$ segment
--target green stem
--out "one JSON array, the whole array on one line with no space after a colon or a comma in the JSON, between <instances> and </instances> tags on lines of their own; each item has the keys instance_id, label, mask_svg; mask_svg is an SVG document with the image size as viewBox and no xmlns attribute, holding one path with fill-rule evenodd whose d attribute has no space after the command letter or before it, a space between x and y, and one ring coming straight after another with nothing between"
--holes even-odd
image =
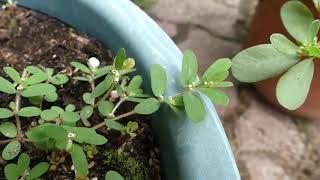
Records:
<instances>
[{"instance_id":1,"label":"green stem","mask_svg":"<svg viewBox=\"0 0 320 180\"><path fill-rule=\"evenodd\" d=\"M117 102L116 106L115 106L110 114L113 115L114 115L114 114L118 108L119 108L121 104L125 102L128 98L127 96L126 96L122 98Z\"/></svg>"},{"instance_id":2,"label":"green stem","mask_svg":"<svg viewBox=\"0 0 320 180\"><path fill-rule=\"evenodd\" d=\"M136 114L134 111L129 111L131 112L128 112L124 114L118 116L114 118L108 120L108 121L113 120L111 121L116 121L129 116ZM105 122L102 122L92 127L94 129L98 129L104 126L105 126Z\"/></svg>"}]
</instances>

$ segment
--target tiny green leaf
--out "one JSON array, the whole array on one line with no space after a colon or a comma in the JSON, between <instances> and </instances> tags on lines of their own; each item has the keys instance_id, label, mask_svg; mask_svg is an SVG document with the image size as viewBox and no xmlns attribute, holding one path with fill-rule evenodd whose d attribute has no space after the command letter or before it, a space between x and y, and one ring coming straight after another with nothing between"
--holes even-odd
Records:
<instances>
[{"instance_id":1,"label":"tiny green leaf","mask_svg":"<svg viewBox=\"0 0 320 180\"><path fill-rule=\"evenodd\" d=\"M44 110L40 113L42 114L40 115L43 120L48 121L52 121L59 117L59 113L54 110L50 109L46 110Z\"/></svg>"},{"instance_id":2,"label":"tiny green leaf","mask_svg":"<svg viewBox=\"0 0 320 180\"><path fill-rule=\"evenodd\" d=\"M46 81L49 77L47 73L41 72L42 73L38 73L31 76L26 79L24 83L26 85L31 85L40 83Z\"/></svg>"},{"instance_id":3,"label":"tiny green leaf","mask_svg":"<svg viewBox=\"0 0 320 180\"><path fill-rule=\"evenodd\" d=\"M135 60L132 58L128 58L124 61L122 69L125 70L132 70L130 69L134 68L135 64Z\"/></svg>"},{"instance_id":4,"label":"tiny green leaf","mask_svg":"<svg viewBox=\"0 0 320 180\"><path fill-rule=\"evenodd\" d=\"M132 80L130 82L128 86L128 90L129 92L134 91L137 89L139 89L141 87L143 80L143 78L139 75L135 76L134 76Z\"/></svg>"},{"instance_id":5,"label":"tiny green leaf","mask_svg":"<svg viewBox=\"0 0 320 180\"><path fill-rule=\"evenodd\" d=\"M58 74L54 76L53 76L50 81L52 84L57 85L62 85L68 82L69 80L68 76L64 74Z\"/></svg>"},{"instance_id":6,"label":"tiny green leaf","mask_svg":"<svg viewBox=\"0 0 320 180\"><path fill-rule=\"evenodd\" d=\"M50 84L42 83L38 84L37 84L26 87L24 91L22 92L22 96L27 97L42 96L49 94L56 91L56 87Z\"/></svg>"},{"instance_id":7,"label":"tiny green leaf","mask_svg":"<svg viewBox=\"0 0 320 180\"><path fill-rule=\"evenodd\" d=\"M0 132L5 136L9 138L12 138L16 137L17 133L17 129L15 125L13 123L9 122L5 122L1 124L0 127Z\"/></svg>"},{"instance_id":8,"label":"tiny green leaf","mask_svg":"<svg viewBox=\"0 0 320 180\"><path fill-rule=\"evenodd\" d=\"M294 110L300 107L305 101L307 97L312 80L314 71L314 64L311 58L307 60L304 60L300 62L296 65L292 67L289 71L282 76L278 82L276 89L276 95L278 100L281 105L290 110Z\"/></svg>"},{"instance_id":9,"label":"tiny green leaf","mask_svg":"<svg viewBox=\"0 0 320 180\"><path fill-rule=\"evenodd\" d=\"M208 88L201 88L200 91L210 98L213 102L217 103L217 104L225 106L228 105L229 101L229 99L227 95L222 91L218 89Z\"/></svg>"},{"instance_id":10,"label":"tiny green leaf","mask_svg":"<svg viewBox=\"0 0 320 180\"><path fill-rule=\"evenodd\" d=\"M124 180L124 179L118 172L114 171L108 171L106 175L105 176L105 180Z\"/></svg>"},{"instance_id":11,"label":"tiny green leaf","mask_svg":"<svg viewBox=\"0 0 320 180\"><path fill-rule=\"evenodd\" d=\"M125 126L124 126L118 122L113 120L107 120L109 119L105 120L106 125L107 127L112 129L114 130L121 131L125 129Z\"/></svg>"},{"instance_id":12,"label":"tiny green leaf","mask_svg":"<svg viewBox=\"0 0 320 180\"><path fill-rule=\"evenodd\" d=\"M53 102L57 101L58 97L59 98L57 93L54 91L50 92L48 92L44 97L44 99L48 102Z\"/></svg>"},{"instance_id":13,"label":"tiny green leaf","mask_svg":"<svg viewBox=\"0 0 320 180\"><path fill-rule=\"evenodd\" d=\"M41 162L39 163L34 167L30 170L28 177L27 175L27 180L32 180L36 179L40 177L47 172L50 166L50 164L46 162Z\"/></svg>"},{"instance_id":14,"label":"tiny green leaf","mask_svg":"<svg viewBox=\"0 0 320 180\"><path fill-rule=\"evenodd\" d=\"M89 74L91 73L90 69L85 65L78 62L71 62L70 64L77 69L78 69L83 72Z\"/></svg>"},{"instance_id":15,"label":"tiny green leaf","mask_svg":"<svg viewBox=\"0 0 320 180\"><path fill-rule=\"evenodd\" d=\"M314 21L313 21L309 27L308 31L308 35L307 37L308 43L313 44L316 42L317 42L317 36L319 32L320 26L320 20L318 19Z\"/></svg>"},{"instance_id":16,"label":"tiny green leaf","mask_svg":"<svg viewBox=\"0 0 320 180\"><path fill-rule=\"evenodd\" d=\"M65 107L65 111L72 112L74 112L76 108L74 104L69 104Z\"/></svg>"},{"instance_id":17,"label":"tiny green leaf","mask_svg":"<svg viewBox=\"0 0 320 180\"><path fill-rule=\"evenodd\" d=\"M104 116L108 116L109 114L110 113L111 113L114 107L114 104L108 101L101 101L100 103L99 101L98 107L99 113Z\"/></svg>"},{"instance_id":18,"label":"tiny green leaf","mask_svg":"<svg viewBox=\"0 0 320 180\"><path fill-rule=\"evenodd\" d=\"M261 45L255 46L244 50L237 54L233 59L232 69L232 73L237 80L244 82L255 82L271 78L283 73L298 62L300 58L297 56L289 55L282 53L277 50L270 44L263 44Z\"/></svg>"},{"instance_id":19,"label":"tiny green leaf","mask_svg":"<svg viewBox=\"0 0 320 180\"><path fill-rule=\"evenodd\" d=\"M209 81L220 82L224 80L225 80L229 73L228 72L231 66L231 60L228 58L224 58L216 60L209 68L208 68L204 74L202 79L205 81Z\"/></svg>"},{"instance_id":20,"label":"tiny green leaf","mask_svg":"<svg viewBox=\"0 0 320 180\"><path fill-rule=\"evenodd\" d=\"M2 77L0 77L0 84L1 84L0 88L0 92L3 92L9 94L15 94L16 92L15 86L10 82Z\"/></svg>"},{"instance_id":21,"label":"tiny green leaf","mask_svg":"<svg viewBox=\"0 0 320 180\"><path fill-rule=\"evenodd\" d=\"M181 74L180 76L181 84L185 87L194 82L197 78L197 68L198 70L197 58L193 51L189 50L186 50L184 53L183 57Z\"/></svg>"},{"instance_id":22,"label":"tiny green leaf","mask_svg":"<svg viewBox=\"0 0 320 180\"><path fill-rule=\"evenodd\" d=\"M149 98L145 100L140 103L134 108L134 112L140 114L151 114L155 112L159 109L160 105L159 101L157 99L153 98Z\"/></svg>"},{"instance_id":23,"label":"tiny green leaf","mask_svg":"<svg viewBox=\"0 0 320 180\"><path fill-rule=\"evenodd\" d=\"M21 109L19 109L21 110L17 112L18 115L22 117L32 117L39 116L41 112L41 110L37 107L26 107Z\"/></svg>"},{"instance_id":24,"label":"tiny green leaf","mask_svg":"<svg viewBox=\"0 0 320 180\"><path fill-rule=\"evenodd\" d=\"M63 121L68 122L72 122L70 123L74 122L78 122L76 121L80 120L80 115L76 112L65 112L60 115Z\"/></svg>"},{"instance_id":25,"label":"tiny green leaf","mask_svg":"<svg viewBox=\"0 0 320 180\"><path fill-rule=\"evenodd\" d=\"M17 171L18 169L16 164L9 164L5 166L4 171L5 175L8 180L18 180L18 179L20 176L19 172Z\"/></svg>"},{"instance_id":26,"label":"tiny green leaf","mask_svg":"<svg viewBox=\"0 0 320 180\"><path fill-rule=\"evenodd\" d=\"M13 140L15 141L12 141L8 144L7 144L2 153L2 158L5 160L11 160L18 156L20 152L21 148L21 145L19 141Z\"/></svg>"},{"instance_id":27,"label":"tiny green leaf","mask_svg":"<svg viewBox=\"0 0 320 180\"><path fill-rule=\"evenodd\" d=\"M313 15L307 6L302 3L303 2L297 1L288 1L282 6L281 11L281 18L284 25L287 30L291 36L295 38L297 41L302 42L307 42L307 30L312 22L314 21L314 19Z\"/></svg>"},{"instance_id":28,"label":"tiny green leaf","mask_svg":"<svg viewBox=\"0 0 320 180\"><path fill-rule=\"evenodd\" d=\"M89 173L88 168L88 164L86 156L83 150L79 145L75 144L73 144L71 149L70 152L72 160L74 166L76 171L81 175L85 176Z\"/></svg>"},{"instance_id":29,"label":"tiny green leaf","mask_svg":"<svg viewBox=\"0 0 320 180\"><path fill-rule=\"evenodd\" d=\"M29 97L28 99L30 103L34 105L38 105L42 103L43 101L43 96L35 96L33 97Z\"/></svg>"},{"instance_id":30,"label":"tiny green leaf","mask_svg":"<svg viewBox=\"0 0 320 180\"><path fill-rule=\"evenodd\" d=\"M120 50L118 51L114 61L114 66L116 70L121 70L124 64L124 62L126 58L126 53L124 48L120 48L122 49L118 49Z\"/></svg>"},{"instance_id":31,"label":"tiny green leaf","mask_svg":"<svg viewBox=\"0 0 320 180\"><path fill-rule=\"evenodd\" d=\"M14 68L10 67L4 67L3 69L4 71L14 82L19 83L21 78L20 75Z\"/></svg>"},{"instance_id":32,"label":"tiny green leaf","mask_svg":"<svg viewBox=\"0 0 320 180\"><path fill-rule=\"evenodd\" d=\"M151 74L151 84L152 90L155 96L158 97L163 96L164 92L165 93L167 85L167 78L165 69L160 65L156 64L151 67L150 76Z\"/></svg>"},{"instance_id":33,"label":"tiny green leaf","mask_svg":"<svg viewBox=\"0 0 320 180\"><path fill-rule=\"evenodd\" d=\"M83 95L83 99L86 104L93 105L94 101L94 97L93 99L91 93L84 93Z\"/></svg>"},{"instance_id":34,"label":"tiny green leaf","mask_svg":"<svg viewBox=\"0 0 320 180\"><path fill-rule=\"evenodd\" d=\"M93 113L93 107L91 106L86 106L81 110L80 115L81 119L87 119L91 117Z\"/></svg>"},{"instance_id":35,"label":"tiny green leaf","mask_svg":"<svg viewBox=\"0 0 320 180\"><path fill-rule=\"evenodd\" d=\"M11 110L4 108L0 108L0 119L6 119L11 117L15 115L14 114Z\"/></svg>"},{"instance_id":36,"label":"tiny green leaf","mask_svg":"<svg viewBox=\"0 0 320 180\"><path fill-rule=\"evenodd\" d=\"M97 70L95 75L95 79L97 79L101 77L106 75L111 72L112 68L112 66L104 66L106 67L102 67Z\"/></svg>"},{"instance_id":37,"label":"tiny green leaf","mask_svg":"<svg viewBox=\"0 0 320 180\"><path fill-rule=\"evenodd\" d=\"M65 112L64 109L63 109L60 107L56 106L52 106L51 109L52 110L56 111L57 113L61 114Z\"/></svg>"},{"instance_id":38,"label":"tiny green leaf","mask_svg":"<svg viewBox=\"0 0 320 180\"><path fill-rule=\"evenodd\" d=\"M21 174L21 176L24 175L30 164L30 156L28 154L24 153L22 153L19 157L17 163L17 170L20 176Z\"/></svg>"},{"instance_id":39,"label":"tiny green leaf","mask_svg":"<svg viewBox=\"0 0 320 180\"><path fill-rule=\"evenodd\" d=\"M33 66L27 66L26 68L27 72L31 73L32 74L37 74L45 72L43 71L39 68L40 67Z\"/></svg>"},{"instance_id":40,"label":"tiny green leaf","mask_svg":"<svg viewBox=\"0 0 320 180\"><path fill-rule=\"evenodd\" d=\"M105 80L104 80L93 90L92 95L94 98L98 97L102 95L107 91L108 91L111 86L113 82L113 77L112 75L108 75Z\"/></svg>"},{"instance_id":41,"label":"tiny green leaf","mask_svg":"<svg viewBox=\"0 0 320 180\"><path fill-rule=\"evenodd\" d=\"M300 50L300 48L295 44L288 39L288 38L281 34L277 33L271 35L270 40L274 48L283 53L291 55L297 55Z\"/></svg>"},{"instance_id":42,"label":"tiny green leaf","mask_svg":"<svg viewBox=\"0 0 320 180\"><path fill-rule=\"evenodd\" d=\"M216 87L225 88L231 87L235 85L231 82L227 81L224 82L220 82L220 83L216 85Z\"/></svg>"},{"instance_id":43,"label":"tiny green leaf","mask_svg":"<svg viewBox=\"0 0 320 180\"><path fill-rule=\"evenodd\" d=\"M200 98L189 92L190 93L186 93L183 95L183 99L184 103L186 112L188 116L194 123L198 123L204 120L206 112L205 107L202 102Z\"/></svg>"},{"instance_id":44,"label":"tiny green leaf","mask_svg":"<svg viewBox=\"0 0 320 180\"><path fill-rule=\"evenodd\" d=\"M86 143L96 145L102 145L106 143L107 143L108 140L103 136L97 133L96 132L95 130L91 128L77 127L73 127L65 125L63 126L61 126L65 129L70 133L75 133L76 135L74 140L79 143Z\"/></svg>"}]
</instances>

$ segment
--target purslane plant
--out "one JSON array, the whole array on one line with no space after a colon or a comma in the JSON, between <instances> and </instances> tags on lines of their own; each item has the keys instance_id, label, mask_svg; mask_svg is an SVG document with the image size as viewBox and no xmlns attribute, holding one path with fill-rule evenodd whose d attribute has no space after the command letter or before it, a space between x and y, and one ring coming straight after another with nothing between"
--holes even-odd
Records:
<instances>
[{"instance_id":1,"label":"purslane plant","mask_svg":"<svg viewBox=\"0 0 320 180\"><path fill-rule=\"evenodd\" d=\"M244 50L239 53L233 58L232 73L239 81L252 83L281 75L276 88L276 96L280 104L284 107L290 110L294 110L302 106L306 99L308 94L313 77L314 71L314 63L320 56L320 46L318 42L318 35L320 27L320 20L315 20L315 19L311 11L301 1L293 0L285 3L281 9L281 19L287 31L296 40L293 42L283 35L278 33L272 34L270 38L271 44L262 44ZM319 6L319 1L315 0L314 2L317 8Z\"/></svg>"},{"instance_id":2,"label":"purslane plant","mask_svg":"<svg viewBox=\"0 0 320 180\"><path fill-rule=\"evenodd\" d=\"M87 65L76 62L70 63L74 68L70 74L64 71L55 74L53 69L37 66L27 66L21 75L13 67L5 67L4 71L12 81L0 77L0 92L15 96L15 101L10 103L8 107L0 108L0 133L8 139L2 140L0 144L5 145L1 155L3 159L9 161L19 156L23 144L33 144L38 150L51 151L62 151L70 155L75 171L76 177L86 177L89 173L87 158L92 158L96 153L95 146L104 145L108 141L106 137L95 131L100 128L107 127L131 138L137 137L138 123L129 121L125 126L119 122L123 118L137 114L151 114L157 111L161 105L168 105L172 110L177 111L185 109L186 113L194 123L200 122L205 118L206 110L197 92L201 92L217 103L226 106L229 98L219 89L232 86L231 82L225 81L228 76L231 65L231 60L226 58L215 61L204 74L202 78L197 77L197 59L194 53L188 50L184 53L180 78L184 91L172 96L166 96L167 81L168 77L164 68L156 64L152 66L150 71L152 95L144 93L141 87L143 80L142 76L136 75L131 78L129 74L135 71L135 60L127 57L124 49L120 49L117 54L112 65L108 66L101 66L99 60L95 58L90 58ZM57 87L63 86L70 81L79 81L90 84L90 90L82 95L84 106L78 109L72 103L62 107L57 105L58 96ZM36 179L49 169L48 163L41 163L32 169L28 168L30 157L23 153L19 158L17 164L10 164L5 167L6 178L14 180L20 177L27 179ZM132 102L136 104L134 108L120 115L119 108L126 102ZM33 120L33 124L25 131L21 126L21 121L26 119ZM55 169L61 162L60 158L50 157L51 169ZM92 120L94 115L98 115L102 121L96 124ZM118 173L111 171L105 176L120 177ZM22 99L27 99L29 103L22 103Z\"/></svg>"}]
</instances>

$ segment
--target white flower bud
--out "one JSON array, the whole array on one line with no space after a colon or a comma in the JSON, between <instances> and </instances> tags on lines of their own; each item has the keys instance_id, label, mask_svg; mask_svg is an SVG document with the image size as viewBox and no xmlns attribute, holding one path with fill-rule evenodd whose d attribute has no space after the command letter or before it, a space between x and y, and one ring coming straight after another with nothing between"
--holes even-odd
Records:
<instances>
[{"instance_id":1,"label":"white flower bud","mask_svg":"<svg viewBox=\"0 0 320 180\"><path fill-rule=\"evenodd\" d=\"M111 97L114 98L118 98L119 96L117 91L116 90L112 90L114 91L111 91Z\"/></svg>"},{"instance_id":2,"label":"white flower bud","mask_svg":"<svg viewBox=\"0 0 320 180\"><path fill-rule=\"evenodd\" d=\"M76 134L74 133L68 133L68 138L75 138L76 136Z\"/></svg>"},{"instance_id":3,"label":"white flower bud","mask_svg":"<svg viewBox=\"0 0 320 180\"><path fill-rule=\"evenodd\" d=\"M97 58L93 57L91 57L90 59L89 57L88 64L89 66L93 68L98 68L100 66L100 62Z\"/></svg>"}]
</instances>

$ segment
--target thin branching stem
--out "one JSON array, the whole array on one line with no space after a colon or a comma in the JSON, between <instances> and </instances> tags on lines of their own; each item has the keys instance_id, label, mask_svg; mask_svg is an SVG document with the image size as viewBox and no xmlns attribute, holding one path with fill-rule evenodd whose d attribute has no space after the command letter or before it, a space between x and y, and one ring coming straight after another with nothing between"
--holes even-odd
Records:
<instances>
[{"instance_id":1,"label":"thin branching stem","mask_svg":"<svg viewBox=\"0 0 320 180\"><path fill-rule=\"evenodd\" d=\"M13 141L15 139L7 139L9 140L4 140L0 141L0 145L7 144Z\"/></svg>"},{"instance_id":2,"label":"thin branching stem","mask_svg":"<svg viewBox=\"0 0 320 180\"><path fill-rule=\"evenodd\" d=\"M121 104L125 102L128 98L129 97L125 96L119 100L116 105L113 109L111 113L109 114L113 115L114 115L114 114L118 108L119 108Z\"/></svg>"},{"instance_id":3,"label":"thin branching stem","mask_svg":"<svg viewBox=\"0 0 320 180\"><path fill-rule=\"evenodd\" d=\"M116 121L129 116L136 114L134 111L129 111L131 112L128 112L124 114L118 116L114 118L107 120L110 121ZM98 129L106 125L105 122L102 122L92 127L94 129Z\"/></svg>"}]
</instances>

